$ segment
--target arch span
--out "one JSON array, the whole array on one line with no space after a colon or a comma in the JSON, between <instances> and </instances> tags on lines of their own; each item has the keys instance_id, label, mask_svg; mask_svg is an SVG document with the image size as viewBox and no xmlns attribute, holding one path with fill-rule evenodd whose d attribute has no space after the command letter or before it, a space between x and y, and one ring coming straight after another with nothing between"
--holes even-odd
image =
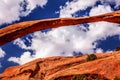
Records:
<instances>
[{"instance_id":1,"label":"arch span","mask_svg":"<svg viewBox=\"0 0 120 80\"><path fill-rule=\"evenodd\" d=\"M74 25L78 24L89 23L93 22L104 21L116 23L120 23L120 9L119 11L115 11L115 12L108 13L101 15L88 17L72 18L56 18L50 19L40 20L30 21L18 23L8 26L4 28L0 29L0 46L5 44L15 39L23 36L33 32L49 28L56 28L62 26Z\"/></svg>"}]
</instances>

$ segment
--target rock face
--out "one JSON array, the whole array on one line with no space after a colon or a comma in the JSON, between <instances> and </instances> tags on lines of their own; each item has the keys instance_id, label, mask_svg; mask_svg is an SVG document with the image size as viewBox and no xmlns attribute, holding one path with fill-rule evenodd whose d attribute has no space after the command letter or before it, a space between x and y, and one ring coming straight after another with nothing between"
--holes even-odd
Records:
<instances>
[{"instance_id":1,"label":"rock face","mask_svg":"<svg viewBox=\"0 0 120 80\"><path fill-rule=\"evenodd\" d=\"M109 53L105 53L97 54L96 53L97 59L93 61L86 61L87 55L81 56L62 57L59 56L57 57L41 58L25 64L19 66L15 66L7 68L1 75L0 73L0 80L77 80L77 78L85 78L80 80L112 80L116 77L120 78L120 51L116 51L118 52ZM113 12L101 15L91 17L75 18L61 18L51 19L32 21L24 22L12 25L9 26L2 29L0 29L0 45L2 45L13 40L17 38L36 31L49 28L56 28L62 26L79 24L91 22L104 21L118 23L120 23L120 11L116 11L114 12Z\"/></svg>"},{"instance_id":2,"label":"rock face","mask_svg":"<svg viewBox=\"0 0 120 80\"><path fill-rule=\"evenodd\" d=\"M15 39L23 36L36 31L45 29L50 28L56 28L62 26L73 25L85 23L95 22L100 21L104 21L116 23L120 23L120 10L118 11L117 11L101 15L89 17L77 18L61 18L51 19L39 20L33 21L23 22L8 26L2 29L0 29L0 45L2 45Z\"/></svg>"},{"instance_id":3,"label":"rock face","mask_svg":"<svg viewBox=\"0 0 120 80\"><path fill-rule=\"evenodd\" d=\"M115 51L117 52L105 53L96 54L97 58L96 60L90 61L86 61L87 55L80 56L62 57L59 56L46 58L41 58L25 64L19 66L15 66L7 68L1 75L0 73L0 80L78 80L76 79L78 76L82 76L87 79L79 79L82 80L114 80L115 77L120 78L120 51Z\"/></svg>"}]
</instances>

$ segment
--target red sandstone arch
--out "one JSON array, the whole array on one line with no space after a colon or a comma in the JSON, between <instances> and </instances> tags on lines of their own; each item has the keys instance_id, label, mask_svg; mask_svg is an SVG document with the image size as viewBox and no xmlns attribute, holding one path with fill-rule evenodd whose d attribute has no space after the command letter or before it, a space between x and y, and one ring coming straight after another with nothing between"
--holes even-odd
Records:
<instances>
[{"instance_id":1,"label":"red sandstone arch","mask_svg":"<svg viewBox=\"0 0 120 80\"><path fill-rule=\"evenodd\" d=\"M49 28L56 28L62 26L73 25L85 23L96 22L100 21L104 21L116 23L120 23L120 10L118 11L117 11L101 15L89 17L77 18L57 18L51 19L39 20L31 21L23 22L11 25L4 28L0 29L0 46L5 44L15 39L23 36L33 32Z\"/></svg>"}]
</instances>

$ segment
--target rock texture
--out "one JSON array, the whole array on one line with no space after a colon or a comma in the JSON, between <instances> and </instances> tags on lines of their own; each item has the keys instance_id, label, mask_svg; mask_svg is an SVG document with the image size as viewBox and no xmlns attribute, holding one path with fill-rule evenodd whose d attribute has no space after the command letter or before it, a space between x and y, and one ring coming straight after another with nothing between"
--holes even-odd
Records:
<instances>
[{"instance_id":1,"label":"rock texture","mask_svg":"<svg viewBox=\"0 0 120 80\"><path fill-rule=\"evenodd\" d=\"M74 75L78 75L85 74L89 79L90 80L94 80L89 78L91 77L90 76L94 77L103 78L105 79L96 79L99 80L114 80L115 76L116 77L120 78L120 51L115 51L117 52L105 53L100 53L95 55L99 58L93 61L86 62L87 55L80 56L62 57L59 56L46 58L41 58L25 64L18 66L10 67L5 70L1 75L0 73L0 80L72 80L71 77L72 79Z\"/></svg>"},{"instance_id":2,"label":"rock texture","mask_svg":"<svg viewBox=\"0 0 120 80\"><path fill-rule=\"evenodd\" d=\"M2 45L15 39L23 36L36 31L45 29L50 28L56 28L61 26L74 25L78 24L87 23L101 21L105 21L109 22L120 23L120 10L118 11L117 11L101 15L89 17L77 18L63 18L49 19L41 20L31 21L23 22L8 26L2 29L0 29L0 45Z\"/></svg>"}]
</instances>

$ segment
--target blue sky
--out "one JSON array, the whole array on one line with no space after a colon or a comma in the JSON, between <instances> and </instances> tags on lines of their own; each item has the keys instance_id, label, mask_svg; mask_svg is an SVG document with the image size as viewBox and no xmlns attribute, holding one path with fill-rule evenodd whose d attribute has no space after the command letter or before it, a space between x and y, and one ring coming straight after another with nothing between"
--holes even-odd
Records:
<instances>
[{"instance_id":1,"label":"blue sky","mask_svg":"<svg viewBox=\"0 0 120 80\"><path fill-rule=\"evenodd\" d=\"M115 46L120 46L120 26L119 24L104 22L97 22L95 23L91 23L72 26L66 26L55 29L50 29L44 30L29 34L21 38L15 40L2 46L0 46L0 73L4 71L4 69L10 66L19 65L20 65L38 58L44 57L55 56L68 56L77 55L80 53L84 54L93 53L109 52L114 51ZM120 10L120 0L69 0L13 0L11 3L10 0L1 0L0 2L0 6L2 6L0 9L0 28L6 27L8 25L24 21L34 20L51 18L66 17L75 17L92 16L109 12Z\"/></svg>"}]
</instances>

